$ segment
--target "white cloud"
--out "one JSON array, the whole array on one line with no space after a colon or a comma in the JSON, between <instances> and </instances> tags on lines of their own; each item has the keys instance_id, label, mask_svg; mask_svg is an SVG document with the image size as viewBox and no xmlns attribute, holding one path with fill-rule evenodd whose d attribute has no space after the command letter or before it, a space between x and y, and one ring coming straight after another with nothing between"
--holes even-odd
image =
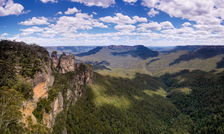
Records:
<instances>
[{"instance_id":1,"label":"white cloud","mask_svg":"<svg viewBox=\"0 0 224 134\"><path fill-rule=\"evenodd\" d=\"M160 23L160 24L162 28L174 28L174 27L171 22L167 21L163 22Z\"/></svg>"},{"instance_id":2,"label":"white cloud","mask_svg":"<svg viewBox=\"0 0 224 134\"><path fill-rule=\"evenodd\" d=\"M8 33L4 33L0 35L3 37L9 35ZM0 2L0 4L1 4L1 3Z\"/></svg>"},{"instance_id":3,"label":"white cloud","mask_svg":"<svg viewBox=\"0 0 224 134\"><path fill-rule=\"evenodd\" d=\"M30 12L30 10L26 11L22 10L25 8L20 4L18 3L14 3L13 0L0 0L0 16L16 15L18 15Z\"/></svg>"},{"instance_id":4,"label":"white cloud","mask_svg":"<svg viewBox=\"0 0 224 134\"><path fill-rule=\"evenodd\" d=\"M19 29L24 32L20 34L24 36L25 36L38 32L42 32L43 30L43 28L40 28L35 26L30 28L24 29Z\"/></svg>"},{"instance_id":5,"label":"white cloud","mask_svg":"<svg viewBox=\"0 0 224 134\"><path fill-rule=\"evenodd\" d=\"M155 22L151 22L149 23L143 23L136 25L140 28L137 28L138 31L146 32L152 30L157 31L161 30L161 27L159 23Z\"/></svg>"},{"instance_id":6,"label":"white cloud","mask_svg":"<svg viewBox=\"0 0 224 134\"><path fill-rule=\"evenodd\" d=\"M60 11L56 14L54 15L61 15L63 13Z\"/></svg>"},{"instance_id":7,"label":"white cloud","mask_svg":"<svg viewBox=\"0 0 224 134\"><path fill-rule=\"evenodd\" d=\"M91 12L95 15L97 15L97 13L95 12Z\"/></svg>"},{"instance_id":8,"label":"white cloud","mask_svg":"<svg viewBox=\"0 0 224 134\"><path fill-rule=\"evenodd\" d=\"M196 24L198 25L193 25L196 29L204 31L208 31L216 33L224 33L224 26L222 25L204 25Z\"/></svg>"},{"instance_id":9,"label":"white cloud","mask_svg":"<svg viewBox=\"0 0 224 134\"><path fill-rule=\"evenodd\" d=\"M109 23L124 24L135 24L137 22L147 22L147 19L142 17L134 16L132 20L129 16L121 14L122 13L116 13L114 17L108 16L100 18L99 19L104 22Z\"/></svg>"},{"instance_id":10,"label":"white cloud","mask_svg":"<svg viewBox=\"0 0 224 134\"><path fill-rule=\"evenodd\" d=\"M120 40L121 38L122 37L118 37L116 36L111 38L114 40Z\"/></svg>"},{"instance_id":11,"label":"white cloud","mask_svg":"<svg viewBox=\"0 0 224 134\"><path fill-rule=\"evenodd\" d=\"M74 14L76 12L81 12L81 10L79 10L75 7L73 8L68 8L68 10L64 12L65 14L69 15L70 14Z\"/></svg>"},{"instance_id":12,"label":"white cloud","mask_svg":"<svg viewBox=\"0 0 224 134\"><path fill-rule=\"evenodd\" d=\"M106 28L108 28L108 26L103 24L104 23L101 23L97 21L93 21L92 24L93 27Z\"/></svg>"},{"instance_id":13,"label":"white cloud","mask_svg":"<svg viewBox=\"0 0 224 134\"><path fill-rule=\"evenodd\" d=\"M74 33L75 35L77 32L77 30L89 30L94 28L92 27L107 28L108 28L108 26L103 24L103 23L98 21L97 19L93 19L93 15L89 15L85 13L77 13L76 12L75 17L71 16L61 16L56 22L56 24L51 24L47 27L42 28L38 27L35 26L30 28L24 29L19 29L24 33L21 33L21 35L26 36L33 34L36 34L45 37L49 37L51 38L55 36L56 35L67 37L74 37ZM29 22L28 24L30 24Z\"/></svg>"},{"instance_id":14,"label":"white cloud","mask_svg":"<svg viewBox=\"0 0 224 134\"><path fill-rule=\"evenodd\" d=\"M124 32L131 32L135 30L137 28L135 26L131 25L127 25L119 24L121 25L116 25L114 28L119 31Z\"/></svg>"},{"instance_id":15,"label":"white cloud","mask_svg":"<svg viewBox=\"0 0 224 134\"><path fill-rule=\"evenodd\" d=\"M182 24L183 27L190 26L191 26L191 23L187 22L186 22Z\"/></svg>"},{"instance_id":16,"label":"white cloud","mask_svg":"<svg viewBox=\"0 0 224 134\"><path fill-rule=\"evenodd\" d=\"M133 16L135 17L131 17L137 22L147 22L147 18L137 16Z\"/></svg>"},{"instance_id":17,"label":"white cloud","mask_svg":"<svg viewBox=\"0 0 224 134\"><path fill-rule=\"evenodd\" d=\"M33 18L23 22L18 23L21 25L45 25L50 24L48 21L48 19L44 17L36 17L38 18L34 17Z\"/></svg>"},{"instance_id":18,"label":"white cloud","mask_svg":"<svg viewBox=\"0 0 224 134\"><path fill-rule=\"evenodd\" d=\"M134 3L138 1L136 0L122 0L125 2L130 3Z\"/></svg>"},{"instance_id":19,"label":"white cloud","mask_svg":"<svg viewBox=\"0 0 224 134\"><path fill-rule=\"evenodd\" d=\"M43 37L48 37L53 38L55 35L60 34L58 32L48 27L42 29L44 30L40 33L37 33L37 35L39 35Z\"/></svg>"},{"instance_id":20,"label":"white cloud","mask_svg":"<svg viewBox=\"0 0 224 134\"><path fill-rule=\"evenodd\" d=\"M159 11L155 11L154 8L151 8L149 12L148 13L149 17L153 17L157 14L159 14Z\"/></svg>"},{"instance_id":21,"label":"white cloud","mask_svg":"<svg viewBox=\"0 0 224 134\"><path fill-rule=\"evenodd\" d=\"M216 25L221 23L224 18L224 13L223 15L224 9L224 1L222 0L199 0L201 1L195 0L185 0L187 1L179 0L143 0L142 5L152 8L152 7L167 13L168 14L172 17L177 17L190 20L190 21L194 21L198 24Z\"/></svg>"},{"instance_id":22,"label":"white cloud","mask_svg":"<svg viewBox=\"0 0 224 134\"><path fill-rule=\"evenodd\" d=\"M101 7L106 8L114 4L115 4L115 0L71 0L72 2L76 2L83 3L87 6L97 6Z\"/></svg>"},{"instance_id":23,"label":"white cloud","mask_svg":"<svg viewBox=\"0 0 224 134\"><path fill-rule=\"evenodd\" d=\"M50 2L53 3L57 3L59 1L57 0L39 0L42 1L44 3Z\"/></svg>"},{"instance_id":24,"label":"white cloud","mask_svg":"<svg viewBox=\"0 0 224 134\"><path fill-rule=\"evenodd\" d=\"M183 27L179 29L173 28L175 29L171 29L160 31L163 33L164 33L172 35L178 34L182 35L183 34L189 34L190 33L191 35L194 31L194 29L190 27Z\"/></svg>"},{"instance_id":25,"label":"white cloud","mask_svg":"<svg viewBox=\"0 0 224 134\"><path fill-rule=\"evenodd\" d=\"M160 23L160 24L156 22L142 23L136 26L140 27L136 29L139 31L144 32L151 32L151 30L158 31L160 31L163 27L163 29L170 28L174 28L174 27L171 22L167 21L163 22Z\"/></svg>"},{"instance_id":26,"label":"white cloud","mask_svg":"<svg viewBox=\"0 0 224 134\"><path fill-rule=\"evenodd\" d=\"M140 3L144 6L146 6L150 8L150 7L154 7L160 0L142 0L142 3ZM170 1L171 0L169 0L169 1Z\"/></svg>"}]
</instances>

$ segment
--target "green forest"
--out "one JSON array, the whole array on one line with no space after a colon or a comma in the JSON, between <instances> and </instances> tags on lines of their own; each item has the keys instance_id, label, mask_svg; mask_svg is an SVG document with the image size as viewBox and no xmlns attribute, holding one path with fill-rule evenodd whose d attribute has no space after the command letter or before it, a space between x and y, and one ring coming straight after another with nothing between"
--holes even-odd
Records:
<instances>
[{"instance_id":1,"label":"green forest","mask_svg":"<svg viewBox=\"0 0 224 134\"><path fill-rule=\"evenodd\" d=\"M203 133L223 133L224 127L224 109L223 105L224 93L223 89L224 79L224 73L217 74L205 72L198 70L190 72L187 69L175 74L166 74L158 78L154 78L148 75L142 74L136 74L134 79L105 76L95 73L96 77L96 81L90 86L88 88L84 95L78 100L74 106L69 108L68 114L68 118L66 122L67 131L72 134L75 133Z\"/></svg>"}]
</instances>

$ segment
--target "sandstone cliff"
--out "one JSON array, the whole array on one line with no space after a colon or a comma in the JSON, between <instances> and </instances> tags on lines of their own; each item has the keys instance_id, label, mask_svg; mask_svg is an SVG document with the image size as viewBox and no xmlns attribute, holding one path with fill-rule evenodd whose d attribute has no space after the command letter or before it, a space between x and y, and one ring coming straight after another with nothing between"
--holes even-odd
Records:
<instances>
[{"instance_id":1,"label":"sandstone cliff","mask_svg":"<svg viewBox=\"0 0 224 134\"><path fill-rule=\"evenodd\" d=\"M75 63L75 56L72 54L68 55L67 57L65 53L61 55L59 59L58 59L56 50L51 55L51 60L41 69L44 70L40 73L35 74L35 75L34 79L30 78L27 78L27 82L29 82L32 84L34 95L33 94L33 99L25 101L22 109L21 110L24 116L22 120L22 122L24 122L27 126L27 122L26 121L30 116L34 124L37 123L41 123L46 124L47 127L51 129L55 123L55 120L58 114L63 110L67 108L71 105L74 105L77 100L78 97L81 96L85 89L84 90L85 85L92 83L93 71L93 67L89 67L84 69L82 67L86 65L82 63L80 64ZM44 98L48 99L50 90L54 83L55 79L53 73L65 74L69 72L75 72L71 83L70 81L70 85L73 85L71 89L61 90L59 88L59 92L58 95L54 97L52 102L51 100L50 104L51 110L47 112L46 111L43 113L43 117L41 122L38 122L36 118L33 113L33 111L37 108L37 104L40 100ZM64 131L65 133L66 131L66 127Z\"/></svg>"},{"instance_id":2,"label":"sandstone cliff","mask_svg":"<svg viewBox=\"0 0 224 134\"><path fill-rule=\"evenodd\" d=\"M31 85L33 89L34 95L33 94L33 99L29 99L25 101L24 101L22 109L21 109L23 116L22 122L26 123L27 118L31 117L33 123L37 123L37 121L35 117L32 112L36 109L37 105L37 102L42 98L48 98L48 91L50 90L49 87L53 85L54 79L55 78L51 75L52 71L50 67L51 63L50 61L50 57L48 57L48 62L43 63L43 65L41 69L42 71L35 74L33 80L31 77L27 77L26 80L27 82L31 83Z\"/></svg>"}]
</instances>

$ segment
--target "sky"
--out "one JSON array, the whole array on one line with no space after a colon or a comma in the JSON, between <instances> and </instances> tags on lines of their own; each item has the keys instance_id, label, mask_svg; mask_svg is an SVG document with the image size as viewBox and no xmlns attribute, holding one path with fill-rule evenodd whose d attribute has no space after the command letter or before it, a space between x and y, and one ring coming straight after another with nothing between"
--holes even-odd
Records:
<instances>
[{"instance_id":1,"label":"sky","mask_svg":"<svg viewBox=\"0 0 224 134\"><path fill-rule=\"evenodd\" d=\"M28 43L35 43L42 46L94 46L117 45L134 45L157 46L195 45L224 45L224 0L0 0L0 39L4 39L20 41Z\"/></svg>"}]
</instances>

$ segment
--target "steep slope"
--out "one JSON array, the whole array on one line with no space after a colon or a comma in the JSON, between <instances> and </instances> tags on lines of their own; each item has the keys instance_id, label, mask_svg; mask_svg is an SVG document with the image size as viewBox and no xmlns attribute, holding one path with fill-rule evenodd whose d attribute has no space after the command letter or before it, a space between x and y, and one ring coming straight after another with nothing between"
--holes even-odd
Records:
<instances>
[{"instance_id":1,"label":"steep slope","mask_svg":"<svg viewBox=\"0 0 224 134\"><path fill-rule=\"evenodd\" d=\"M158 78L154 78L148 75L140 74L136 74L134 79L122 78L109 76L103 76L99 74L95 74L96 80L87 90L82 97L78 99L77 104L69 108L69 112L68 119L66 123L68 127L67 129L68 133L187 133L188 129L187 122L181 119L185 118L173 105L165 96L164 86ZM179 124L180 120L182 122Z\"/></svg>"},{"instance_id":2,"label":"steep slope","mask_svg":"<svg viewBox=\"0 0 224 134\"><path fill-rule=\"evenodd\" d=\"M173 49L169 50L172 51L182 50L187 51L195 51L200 49L204 47L203 45L188 45L186 46L177 46Z\"/></svg>"},{"instance_id":3,"label":"steep slope","mask_svg":"<svg viewBox=\"0 0 224 134\"><path fill-rule=\"evenodd\" d=\"M195 51L184 51L180 50L167 53L160 53L160 55L156 57L140 61L133 65L128 68L133 69L143 69L144 66L150 73L156 74L162 71L176 70L180 70L185 68L188 69L199 69L205 71L210 71L216 69L220 69L223 67L222 63L224 55L223 47L221 46L207 46Z\"/></svg>"},{"instance_id":4,"label":"steep slope","mask_svg":"<svg viewBox=\"0 0 224 134\"><path fill-rule=\"evenodd\" d=\"M22 115L21 117L17 117L21 122L26 124L27 129L30 129L27 122L31 121L35 124L41 128L41 131L46 132L46 127L40 127L37 123L36 119L32 113L35 108L39 98L48 96L49 86L53 85L53 77L51 74L51 61L47 51L43 48L39 46L34 44L28 45L23 42L19 42L3 40L0 43L0 61L2 65L0 68L1 72L0 76L2 81L0 87L4 86L9 88L14 89L20 93L24 98L22 107L20 107L20 112L21 110ZM18 128L18 121L16 122L10 122L8 129L11 125ZM12 71L8 72L8 68L6 68L6 65L9 65ZM3 101L5 100L0 100ZM6 111L9 112L11 111ZM13 130L8 130L11 131ZM19 132L14 132L17 133Z\"/></svg>"},{"instance_id":5,"label":"steep slope","mask_svg":"<svg viewBox=\"0 0 224 134\"><path fill-rule=\"evenodd\" d=\"M55 123L55 119L60 112L64 109L67 109L70 105L74 105L78 97L85 91L85 87L92 82L93 73L93 69L91 65L79 64L75 63L75 58L73 54L67 56L64 52L58 60L56 51L52 53L52 60L46 50L47 49L34 44L29 45L23 42L19 42L4 40L0 42L0 90L0 103L9 108L5 112L1 105L0 111L3 113L7 113L0 117L0 133L6 132L13 133L24 133L28 132L35 133L49 133ZM11 99L9 95L8 98L3 98L4 94L8 94L10 92L16 95L18 94L22 96L22 97L17 96L21 100ZM18 101L18 107L12 107L14 101ZM17 115L10 117L14 119L10 120L8 114L13 115L14 112ZM6 103L7 99L12 101L12 103ZM6 122L1 122L3 118Z\"/></svg>"},{"instance_id":6,"label":"steep slope","mask_svg":"<svg viewBox=\"0 0 224 134\"><path fill-rule=\"evenodd\" d=\"M68 133L171 133L223 133L223 112L224 84L224 73L211 73L198 70L182 70L176 73L167 73L159 77L153 77L149 75L136 73L132 78L118 77L113 74L95 74L96 80L87 90L82 97L78 99L76 105L68 109L68 120L66 121Z\"/></svg>"},{"instance_id":7,"label":"steep slope","mask_svg":"<svg viewBox=\"0 0 224 134\"><path fill-rule=\"evenodd\" d=\"M206 46L194 52L189 52L188 54L182 55L177 59L173 62L169 64L172 65L182 62L180 61L189 61L195 59L205 59L212 58L218 55L224 54L224 46Z\"/></svg>"}]
</instances>

